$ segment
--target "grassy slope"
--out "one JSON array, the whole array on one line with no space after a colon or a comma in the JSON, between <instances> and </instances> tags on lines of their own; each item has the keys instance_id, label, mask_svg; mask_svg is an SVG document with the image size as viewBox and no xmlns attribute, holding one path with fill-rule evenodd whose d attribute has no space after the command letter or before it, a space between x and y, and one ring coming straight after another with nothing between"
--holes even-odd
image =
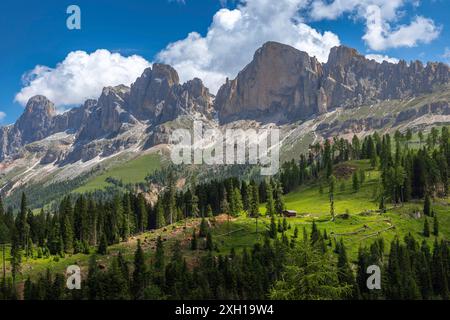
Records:
<instances>
[{"instance_id":1,"label":"grassy slope","mask_svg":"<svg viewBox=\"0 0 450 320\"><path fill-rule=\"evenodd\" d=\"M318 183L302 187L286 196L286 202L287 208L296 210L302 214L295 218L288 218L290 228L287 233L292 236L296 225L299 229L299 234L301 238L303 226L310 232L312 222L315 220L320 231L326 229L330 238L343 239L347 247L350 257L354 262L359 247L368 245L378 237L374 236L368 237L382 230L381 236L385 239L386 251L389 247L389 242L396 236L402 238L410 232L420 241L424 238L421 234L425 217L417 219L410 214L414 211L420 210L423 206L422 202L408 203L402 207L392 208L385 214L381 215L377 213L367 214L360 214L364 211L377 208L378 204L373 199L373 189L376 183L379 172L371 170L367 161L350 162L351 166L367 169L366 176L366 181L358 193L353 193L351 186L351 179L345 180L345 191L340 191L340 181L338 180L335 200L336 214L343 214L347 209L350 214L350 219L337 218L335 222L330 221L327 187L323 187L324 193L320 195ZM212 229L213 239L217 243L220 253L227 253L233 248L239 251L245 248L250 248L256 241L264 239L262 233L270 225L270 218L260 218L258 224L259 236L256 232L256 224L254 219L241 216L233 219L229 223L222 216ZM143 234L137 237L143 241L147 258L152 257L154 250L154 241L159 234L168 241L164 243L172 243L176 239L183 241L184 253L188 261L194 262L205 251L192 252L189 248L189 240L194 226L198 229L199 219L192 219L188 221L187 230L183 229L184 222L179 222L173 226ZM65 257L55 262L53 258L45 259L31 259L24 262L23 270L25 274L30 274L34 277L49 268L56 272L62 272L68 265L76 263L82 266L83 271L87 271L88 256L79 254ZM447 239L450 232L450 198L433 203L433 208L438 214L440 230L439 238ZM121 243L110 247L108 256L98 257L102 263L106 263L119 251L123 253L126 259L132 261L133 255L136 245L136 238L126 243ZM434 236L426 239L431 245L434 240ZM393 225L395 229L382 231ZM261 212L265 212L265 207L261 204ZM428 218L431 226L433 218ZM348 234L356 231L360 231L355 234Z\"/></svg>"},{"instance_id":2,"label":"grassy slope","mask_svg":"<svg viewBox=\"0 0 450 320\"><path fill-rule=\"evenodd\" d=\"M135 183L144 182L145 177L161 167L161 156L158 154L147 154L107 170L101 174L91 179L84 185L76 189L75 192L82 193L102 189L108 186L110 184L105 180L109 177L111 177L120 180L124 183Z\"/></svg>"}]
</instances>

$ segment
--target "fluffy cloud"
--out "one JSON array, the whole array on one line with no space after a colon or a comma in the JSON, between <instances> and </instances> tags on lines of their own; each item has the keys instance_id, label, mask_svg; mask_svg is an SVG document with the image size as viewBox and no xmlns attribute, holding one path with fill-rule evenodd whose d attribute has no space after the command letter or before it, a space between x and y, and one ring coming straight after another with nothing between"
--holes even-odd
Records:
<instances>
[{"instance_id":1,"label":"fluffy cloud","mask_svg":"<svg viewBox=\"0 0 450 320\"><path fill-rule=\"evenodd\" d=\"M83 51L76 51L69 53L65 59L54 68L39 65L23 76L24 86L14 99L24 106L27 103L28 99L35 95L39 94L44 95L52 101L58 106L63 106L79 104L83 103L87 98L98 98L104 86L113 86L121 84L130 85L150 64L143 58L135 55L127 57L101 49L89 54Z\"/></svg>"},{"instance_id":2,"label":"fluffy cloud","mask_svg":"<svg viewBox=\"0 0 450 320\"><path fill-rule=\"evenodd\" d=\"M352 13L358 15L356 16L364 17L368 6L373 5L379 7L384 18L389 21L394 20L397 18L399 8L404 5L407 0L335 0L331 1L315 0L311 4L310 15L314 20L329 19L335 19L346 13Z\"/></svg>"},{"instance_id":3,"label":"fluffy cloud","mask_svg":"<svg viewBox=\"0 0 450 320\"><path fill-rule=\"evenodd\" d=\"M449 60L450 62L450 48L448 47L446 47L444 52L442 56L443 58Z\"/></svg>"},{"instance_id":4,"label":"fluffy cloud","mask_svg":"<svg viewBox=\"0 0 450 320\"><path fill-rule=\"evenodd\" d=\"M404 47L411 47L415 46L419 43L428 43L437 38L441 30L434 24L433 20L418 16L408 25L401 25L395 29L391 29L390 25L383 20L380 8L376 6L368 6L366 15L367 19L366 26L367 28L366 33L363 38L373 50L384 50L389 48Z\"/></svg>"},{"instance_id":5,"label":"fluffy cloud","mask_svg":"<svg viewBox=\"0 0 450 320\"><path fill-rule=\"evenodd\" d=\"M397 64L399 61L399 59L391 57L385 56L387 55L373 54L367 54L365 57L368 59L378 61L376 62L381 63L384 61L388 61L386 62Z\"/></svg>"},{"instance_id":6,"label":"fluffy cloud","mask_svg":"<svg viewBox=\"0 0 450 320\"><path fill-rule=\"evenodd\" d=\"M254 53L261 45L268 41L277 41L288 44L317 57L319 61L326 62L331 48L340 44L339 38L333 33L328 31L321 33L304 23L300 14L301 10L307 7L309 0L249 0L241 2L233 11L222 7L214 16L206 36L202 36L198 33L192 32L184 39L170 44L158 54L157 60L170 64L175 67L184 81L194 77L201 77L214 94L227 77L233 78L251 60Z\"/></svg>"},{"instance_id":7,"label":"fluffy cloud","mask_svg":"<svg viewBox=\"0 0 450 320\"><path fill-rule=\"evenodd\" d=\"M364 19L366 24L366 32L363 39L372 50L385 50L390 48L415 46L420 43L428 43L437 38L440 32L440 28L436 26L433 20L420 16L415 17L409 24L403 24L397 25L397 21L404 13L400 10L408 1L417 7L417 0L335 0L331 2L326 2L322 0L317 0L311 3L310 16L314 19L318 20L325 19L335 19L346 13L355 15L358 18Z\"/></svg>"},{"instance_id":8,"label":"fluffy cloud","mask_svg":"<svg viewBox=\"0 0 450 320\"><path fill-rule=\"evenodd\" d=\"M5 113L1 111L0 112L0 122L2 122L6 116L6 113Z\"/></svg>"}]
</instances>

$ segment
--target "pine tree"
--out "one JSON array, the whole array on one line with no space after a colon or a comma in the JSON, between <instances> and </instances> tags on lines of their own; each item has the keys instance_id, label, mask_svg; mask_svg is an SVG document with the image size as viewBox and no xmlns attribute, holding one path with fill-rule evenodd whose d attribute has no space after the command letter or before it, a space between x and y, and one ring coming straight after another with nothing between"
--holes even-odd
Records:
<instances>
[{"instance_id":1,"label":"pine tree","mask_svg":"<svg viewBox=\"0 0 450 320\"><path fill-rule=\"evenodd\" d=\"M19 238L16 231L13 234L11 246L11 260L10 260L12 279L13 277L13 282L15 283L16 276L20 273L21 269L22 256L22 252L19 239Z\"/></svg>"},{"instance_id":2,"label":"pine tree","mask_svg":"<svg viewBox=\"0 0 450 320\"><path fill-rule=\"evenodd\" d=\"M145 203L145 199L142 193L141 192L138 196L137 209L138 229L141 233L145 231L147 229L148 219L148 215Z\"/></svg>"},{"instance_id":3,"label":"pine tree","mask_svg":"<svg viewBox=\"0 0 450 320\"><path fill-rule=\"evenodd\" d=\"M324 166L326 170L326 177L329 178L332 174L332 168L333 170L332 163L333 159L332 158L331 145L329 139L326 139L324 147Z\"/></svg>"},{"instance_id":4,"label":"pine tree","mask_svg":"<svg viewBox=\"0 0 450 320\"><path fill-rule=\"evenodd\" d=\"M123 210L122 213L121 232L121 237L124 241L128 241L129 236L130 238L132 228L131 215L132 215L131 210L131 205L129 199L129 198L126 194L122 200L122 206Z\"/></svg>"},{"instance_id":5,"label":"pine tree","mask_svg":"<svg viewBox=\"0 0 450 320\"><path fill-rule=\"evenodd\" d=\"M283 194L283 190L282 186L280 182L279 181L276 185L275 194L275 210L278 215L282 215L282 214L285 209L285 203Z\"/></svg>"},{"instance_id":6,"label":"pine tree","mask_svg":"<svg viewBox=\"0 0 450 320\"><path fill-rule=\"evenodd\" d=\"M230 206L228 200L228 194L225 188L224 188L222 200L220 206L221 212L225 214L230 214Z\"/></svg>"},{"instance_id":7,"label":"pine tree","mask_svg":"<svg viewBox=\"0 0 450 320\"><path fill-rule=\"evenodd\" d=\"M233 189L233 194L234 210L233 214L234 216L238 216L242 211L243 209L242 197L240 193L240 189L236 187L236 188Z\"/></svg>"},{"instance_id":8,"label":"pine tree","mask_svg":"<svg viewBox=\"0 0 450 320\"><path fill-rule=\"evenodd\" d=\"M141 246L140 240L138 240L137 246L134 257L134 269L132 277L132 292L134 299L142 299L144 291L146 284L146 277L147 271L145 261L144 253Z\"/></svg>"},{"instance_id":9,"label":"pine tree","mask_svg":"<svg viewBox=\"0 0 450 320\"><path fill-rule=\"evenodd\" d=\"M168 216L168 220L169 224L173 224L175 222L176 212L176 185L175 187L176 180L173 171L170 171L168 181L168 189L166 194L165 209L166 212Z\"/></svg>"},{"instance_id":10,"label":"pine tree","mask_svg":"<svg viewBox=\"0 0 450 320\"><path fill-rule=\"evenodd\" d=\"M206 238L206 242L205 249L208 251L212 251L214 248L212 237L212 236L211 232L208 231Z\"/></svg>"},{"instance_id":11,"label":"pine tree","mask_svg":"<svg viewBox=\"0 0 450 320\"><path fill-rule=\"evenodd\" d=\"M4 222L5 216L5 212L3 202L2 196L0 194L0 221Z\"/></svg>"},{"instance_id":12,"label":"pine tree","mask_svg":"<svg viewBox=\"0 0 450 320\"><path fill-rule=\"evenodd\" d=\"M252 182L249 187L249 196L250 194L249 201L249 215L252 217L258 217L260 213L259 210L259 196L258 189L255 183L253 182Z\"/></svg>"},{"instance_id":13,"label":"pine tree","mask_svg":"<svg viewBox=\"0 0 450 320\"><path fill-rule=\"evenodd\" d=\"M130 275L129 270L128 263L123 256L121 252L119 252L117 256L117 259L120 270L125 280L126 278L128 285L126 286L129 286Z\"/></svg>"},{"instance_id":14,"label":"pine tree","mask_svg":"<svg viewBox=\"0 0 450 320\"><path fill-rule=\"evenodd\" d=\"M208 204L207 209L207 216L208 218L212 218L213 217L213 213L212 208L210 204Z\"/></svg>"},{"instance_id":15,"label":"pine tree","mask_svg":"<svg viewBox=\"0 0 450 320\"><path fill-rule=\"evenodd\" d=\"M64 245L64 252L68 253L73 251L73 247L74 235L73 220L73 211L70 197L65 197L62 201L60 205L60 210L59 214L60 218L60 226L62 241Z\"/></svg>"},{"instance_id":16,"label":"pine tree","mask_svg":"<svg viewBox=\"0 0 450 320\"><path fill-rule=\"evenodd\" d=\"M250 195L249 199L250 203L249 212L250 217L251 217L255 218L256 230L257 237L259 238L258 224L258 220L260 216L259 207L259 198L258 189L253 180L249 187Z\"/></svg>"},{"instance_id":17,"label":"pine tree","mask_svg":"<svg viewBox=\"0 0 450 320\"><path fill-rule=\"evenodd\" d=\"M271 216L275 214L275 207L273 193L272 183L270 181L269 183L265 182L263 183L266 183L266 215L267 215Z\"/></svg>"},{"instance_id":18,"label":"pine tree","mask_svg":"<svg viewBox=\"0 0 450 320\"><path fill-rule=\"evenodd\" d=\"M100 272L98 264L95 255L92 255L89 260L88 274L87 278L86 283L88 290L88 296L89 300L95 300L101 297L102 295L100 283Z\"/></svg>"},{"instance_id":19,"label":"pine tree","mask_svg":"<svg viewBox=\"0 0 450 320\"><path fill-rule=\"evenodd\" d=\"M348 286L352 287L352 293L349 297L354 299L358 299L358 292L356 282L348 260L345 247L341 238L338 248L338 261L337 265L338 269L338 278L341 285Z\"/></svg>"},{"instance_id":20,"label":"pine tree","mask_svg":"<svg viewBox=\"0 0 450 320\"><path fill-rule=\"evenodd\" d=\"M94 201L92 197L90 196L89 195L88 202L88 207L89 227L89 243L94 246L97 245L97 240L98 242L97 235L97 226L98 214L96 206Z\"/></svg>"},{"instance_id":21,"label":"pine tree","mask_svg":"<svg viewBox=\"0 0 450 320\"><path fill-rule=\"evenodd\" d=\"M431 216L431 203L430 196L427 194L425 197L423 212L424 212L424 215L429 216Z\"/></svg>"},{"instance_id":22,"label":"pine tree","mask_svg":"<svg viewBox=\"0 0 450 320\"><path fill-rule=\"evenodd\" d=\"M84 196L80 195L77 200L73 211L74 213L74 235L75 239L82 241L87 241L89 233L88 230L88 212L87 202Z\"/></svg>"},{"instance_id":23,"label":"pine tree","mask_svg":"<svg viewBox=\"0 0 450 320\"><path fill-rule=\"evenodd\" d=\"M195 251L196 249L197 251L197 238L196 233L194 228L191 240L191 250Z\"/></svg>"},{"instance_id":24,"label":"pine tree","mask_svg":"<svg viewBox=\"0 0 450 320\"><path fill-rule=\"evenodd\" d=\"M440 295L444 299L448 299L449 291L447 275L446 267L443 255L442 256L443 251L441 247L444 243L440 244L436 237L435 239L432 257L432 278L433 290L435 294Z\"/></svg>"},{"instance_id":25,"label":"pine tree","mask_svg":"<svg viewBox=\"0 0 450 320\"><path fill-rule=\"evenodd\" d=\"M199 207L199 197L194 193L192 196L191 211L192 209L191 215L194 217L198 217L200 212ZM202 210L202 214L203 216L203 212ZM201 190L203 190L202 187Z\"/></svg>"},{"instance_id":26,"label":"pine tree","mask_svg":"<svg viewBox=\"0 0 450 320\"><path fill-rule=\"evenodd\" d=\"M275 220L275 216L273 215L272 214L271 219L270 226L268 232L270 238L275 239L277 235L277 226Z\"/></svg>"},{"instance_id":27,"label":"pine tree","mask_svg":"<svg viewBox=\"0 0 450 320\"><path fill-rule=\"evenodd\" d=\"M201 220L199 233L199 237L202 238L206 237L208 232L208 226L207 222L205 218L202 218Z\"/></svg>"},{"instance_id":28,"label":"pine tree","mask_svg":"<svg viewBox=\"0 0 450 320\"><path fill-rule=\"evenodd\" d=\"M416 259L417 261L416 268L418 276L418 282L420 286L422 297L425 300L432 298L433 290L431 274L431 257L430 250L425 239L424 241L423 239L420 250L417 254L418 258Z\"/></svg>"},{"instance_id":29,"label":"pine tree","mask_svg":"<svg viewBox=\"0 0 450 320\"><path fill-rule=\"evenodd\" d=\"M310 234L311 244L314 245L320 240L321 236L320 231L319 231L315 222L316 221L313 221L311 235Z\"/></svg>"},{"instance_id":30,"label":"pine tree","mask_svg":"<svg viewBox=\"0 0 450 320\"><path fill-rule=\"evenodd\" d=\"M156 228L158 229L163 228L166 224L163 208L159 200L156 205L155 212L156 210Z\"/></svg>"},{"instance_id":31,"label":"pine tree","mask_svg":"<svg viewBox=\"0 0 450 320\"><path fill-rule=\"evenodd\" d=\"M329 193L330 209L330 213L332 221L336 220L335 219L334 199L335 188L336 184L336 179L334 175L331 175L329 179Z\"/></svg>"},{"instance_id":32,"label":"pine tree","mask_svg":"<svg viewBox=\"0 0 450 320\"><path fill-rule=\"evenodd\" d=\"M429 237L430 235L430 230L428 220L425 216L425 218L423 232L423 236L425 237Z\"/></svg>"},{"instance_id":33,"label":"pine tree","mask_svg":"<svg viewBox=\"0 0 450 320\"><path fill-rule=\"evenodd\" d=\"M386 211L385 200L384 196L381 196L380 200L379 209L381 213L385 213Z\"/></svg>"},{"instance_id":34,"label":"pine tree","mask_svg":"<svg viewBox=\"0 0 450 320\"><path fill-rule=\"evenodd\" d=\"M243 181L241 184L241 193L243 205L243 210L248 211L249 209L249 198L248 185L246 181Z\"/></svg>"},{"instance_id":35,"label":"pine tree","mask_svg":"<svg viewBox=\"0 0 450 320\"><path fill-rule=\"evenodd\" d=\"M123 271L120 264L119 257L114 257L110 266L106 274L107 283L106 294L106 300L125 300L129 298L128 277L124 277Z\"/></svg>"},{"instance_id":36,"label":"pine tree","mask_svg":"<svg viewBox=\"0 0 450 320\"><path fill-rule=\"evenodd\" d=\"M354 192L358 192L360 187L360 185L357 173L355 171L352 176L352 184L353 190Z\"/></svg>"},{"instance_id":37,"label":"pine tree","mask_svg":"<svg viewBox=\"0 0 450 320\"><path fill-rule=\"evenodd\" d=\"M286 217L283 218L282 227L283 231L287 231L289 227L287 221Z\"/></svg>"},{"instance_id":38,"label":"pine tree","mask_svg":"<svg viewBox=\"0 0 450 320\"><path fill-rule=\"evenodd\" d=\"M433 234L436 238L439 234L439 224L438 220L437 215L435 212L433 215Z\"/></svg>"},{"instance_id":39,"label":"pine tree","mask_svg":"<svg viewBox=\"0 0 450 320\"><path fill-rule=\"evenodd\" d=\"M29 231L29 226L27 222L27 214L28 210L27 205L27 201L25 193L22 193L21 204L19 213L16 219L16 228L18 236L17 241L18 246L23 249L27 245L28 241Z\"/></svg>"},{"instance_id":40,"label":"pine tree","mask_svg":"<svg viewBox=\"0 0 450 320\"><path fill-rule=\"evenodd\" d=\"M298 238L298 232L299 234L298 228L299 227L295 226L294 231L293 238L296 239Z\"/></svg>"},{"instance_id":41,"label":"pine tree","mask_svg":"<svg viewBox=\"0 0 450 320\"><path fill-rule=\"evenodd\" d=\"M156 245L155 258L154 265L155 271L159 273L163 273L165 266L165 256L163 242L160 236L157 239Z\"/></svg>"},{"instance_id":42,"label":"pine tree","mask_svg":"<svg viewBox=\"0 0 450 320\"><path fill-rule=\"evenodd\" d=\"M123 211L122 202L118 196L117 195L113 198L112 209L109 216L108 223L109 229L108 231L110 243L118 243L120 240L120 233L122 227L120 224L122 223L123 219Z\"/></svg>"},{"instance_id":43,"label":"pine tree","mask_svg":"<svg viewBox=\"0 0 450 320\"><path fill-rule=\"evenodd\" d=\"M34 292L33 284L30 278L30 276L28 276L27 279L24 284L24 291L23 296L24 300L33 300L33 290Z\"/></svg>"},{"instance_id":44,"label":"pine tree","mask_svg":"<svg viewBox=\"0 0 450 320\"><path fill-rule=\"evenodd\" d=\"M100 243L97 249L97 253L102 255L106 255L108 252L108 243L107 238L105 233L103 233Z\"/></svg>"},{"instance_id":45,"label":"pine tree","mask_svg":"<svg viewBox=\"0 0 450 320\"><path fill-rule=\"evenodd\" d=\"M360 185L363 185L365 181L365 171L362 169L359 170L359 175Z\"/></svg>"},{"instance_id":46,"label":"pine tree","mask_svg":"<svg viewBox=\"0 0 450 320\"><path fill-rule=\"evenodd\" d=\"M52 284L50 292L50 300L54 300L57 301L63 300L64 296L65 285L66 285L65 279L63 275L59 273L57 273Z\"/></svg>"}]
</instances>

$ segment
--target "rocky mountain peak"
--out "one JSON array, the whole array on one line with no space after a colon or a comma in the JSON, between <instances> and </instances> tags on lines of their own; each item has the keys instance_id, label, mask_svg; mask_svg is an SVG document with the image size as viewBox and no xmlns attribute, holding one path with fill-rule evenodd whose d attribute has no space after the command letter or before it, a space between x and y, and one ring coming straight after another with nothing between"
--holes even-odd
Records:
<instances>
[{"instance_id":1,"label":"rocky mountain peak","mask_svg":"<svg viewBox=\"0 0 450 320\"><path fill-rule=\"evenodd\" d=\"M42 95L36 95L29 99L25 108L25 112L24 112L23 116L30 115L36 115L34 116L40 115L45 116L50 118L54 116L56 114L56 110L54 104L44 96Z\"/></svg>"},{"instance_id":2,"label":"rocky mountain peak","mask_svg":"<svg viewBox=\"0 0 450 320\"><path fill-rule=\"evenodd\" d=\"M285 66L294 61L299 60L311 60L316 58L310 58L306 52L300 51L291 46L276 42L272 41L266 43L260 48L255 52L253 60L248 66L257 64L265 66L271 63L275 63L278 65Z\"/></svg>"},{"instance_id":3,"label":"rocky mountain peak","mask_svg":"<svg viewBox=\"0 0 450 320\"><path fill-rule=\"evenodd\" d=\"M363 59L365 58L356 51L358 50L341 45L342 46L338 46L331 48L329 55L327 64L334 65L339 65L343 66L347 65L351 62L353 58L359 59Z\"/></svg>"},{"instance_id":4,"label":"rocky mountain peak","mask_svg":"<svg viewBox=\"0 0 450 320\"><path fill-rule=\"evenodd\" d=\"M156 63L151 68L147 68L139 78L132 84L128 104L129 109L139 120L150 120L152 123L157 124L174 119L178 115L199 105L201 110L206 110L205 105L210 103L210 95L208 90L203 84L200 79L194 79L182 85L179 82L179 76L175 69L168 65Z\"/></svg>"},{"instance_id":5,"label":"rocky mountain peak","mask_svg":"<svg viewBox=\"0 0 450 320\"><path fill-rule=\"evenodd\" d=\"M42 139L47 136L50 130L53 118L56 114L56 110L54 104L44 96L38 95L31 98L28 102L23 113L14 126L14 130L17 134L17 139L21 138L21 143L26 143Z\"/></svg>"},{"instance_id":6,"label":"rocky mountain peak","mask_svg":"<svg viewBox=\"0 0 450 320\"><path fill-rule=\"evenodd\" d=\"M319 87L319 80L322 74L322 66L315 58L311 58L305 53L290 46L274 42L268 42L255 52L254 58L238 75L236 79L226 82L219 90L215 102L216 108L220 114L220 118L222 122L232 121L238 118L270 118L275 122L287 120L292 117L307 116L315 112L315 107L317 99L316 94Z\"/></svg>"},{"instance_id":7,"label":"rocky mountain peak","mask_svg":"<svg viewBox=\"0 0 450 320\"><path fill-rule=\"evenodd\" d=\"M187 81L184 85L183 83L183 88L188 91L191 95L191 96L195 98L202 97L207 97L209 96L209 92L208 88L205 87L201 79L197 78Z\"/></svg>"},{"instance_id":8,"label":"rocky mountain peak","mask_svg":"<svg viewBox=\"0 0 450 320\"><path fill-rule=\"evenodd\" d=\"M152 77L153 81L167 81L168 85L171 86L179 84L179 77L177 72L174 68L169 65L157 63L153 64L153 70Z\"/></svg>"},{"instance_id":9,"label":"rocky mountain peak","mask_svg":"<svg viewBox=\"0 0 450 320\"><path fill-rule=\"evenodd\" d=\"M297 119L304 119L340 107L353 107L389 99L404 99L432 92L436 86L448 83L450 79L450 73L448 65L441 63L428 63L426 67L419 61L412 62L409 66L404 60L396 64L385 62L380 64L373 60L369 60L352 48L340 46L331 49L327 63L321 64L306 53L289 46L274 42L268 42L255 52L254 58L238 75L234 80L229 80L220 88L215 101L215 106L219 113L219 118L222 123L244 118L249 118L265 122L287 122Z\"/></svg>"},{"instance_id":10,"label":"rocky mountain peak","mask_svg":"<svg viewBox=\"0 0 450 320\"><path fill-rule=\"evenodd\" d=\"M130 93L130 88L123 85L112 87L105 87L102 91L95 108L85 124L78 137L78 139L82 141L89 140L116 134L122 127L123 123L134 124L138 121L126 110L128 100Z\"/></svg>"}]
</instances>

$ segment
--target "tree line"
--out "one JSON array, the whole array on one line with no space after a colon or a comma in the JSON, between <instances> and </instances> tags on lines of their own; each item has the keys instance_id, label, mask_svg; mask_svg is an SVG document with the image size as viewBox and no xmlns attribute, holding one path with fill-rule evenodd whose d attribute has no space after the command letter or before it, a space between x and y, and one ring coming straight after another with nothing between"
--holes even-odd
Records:
<instances>
[{"instance_id":1,"label":"tree line","mask_svg":"<svg viewBox=\"0 0 450 320\"><path fill-rule=\"evenodd\" d=\"M64 276L52 275L49 270L34 281L27 279L24 288L24 299L31 300L88 299L93 300L140 299L287 299L291 300L330 299L449 299L450 264L448 243L435 241L431 249L424 240L420 245L410 233L401 240L396 238L391 242L388 255L384 254L385 246L383 238L376 239L370 246L360 248L354 270L351 266L343 240L330 237L313 223L309 233L305 227L300 236L297 229L291 237L286 236L286 229L277 230L276 235L271 237L269 227L263 241L238 253L233 249L227 254L214 255L211 251L201 257L198 263L191 267L182 253L182 244L177 241L171 247L158 238L155 253L149 257L144 252L142 245L138 242L133 261L128 263L121 254L116 255L105 270L101 270L95 254L90 259L87 276L83 281L81 290L67 290L64 286ZM381 288L370 290L367 285L369 265L378 265L381 270ZM14 298L16 293L10 285L3 293L4 298Z\"/></svg>"},{"instance_id":2,"label":"tree line","mask_svg":"<svg viewBox=\"0 0 450 320\"><path fill-rule=\"evenodd\" d=\"M280 179L285 193L290 192L302 184L319 179L321 175L328 179L334 174L333 169L336 164L351 160L369 160L372 168L381 170L381 184L380 201L390 201L394 203L406 202L412 199L424 199L427 195L431 197L448 197L449 184L450 150L450 136L448 127L443 127L440 131L434 127L425 140L422 132L419 132L419 147L411 147L413 133L409 130L403 134L397 131L392 138L390 134L380 136L376 131L373 135L368 135L361 141L355 134L351 141L341 138L326 139L323 143L317 143L311 146L308 155L301 155L299 161L293 160L283 163ZM364 177L355 172L352 177L354 190L357 191Z\"/></svg>"}]
</instances>

